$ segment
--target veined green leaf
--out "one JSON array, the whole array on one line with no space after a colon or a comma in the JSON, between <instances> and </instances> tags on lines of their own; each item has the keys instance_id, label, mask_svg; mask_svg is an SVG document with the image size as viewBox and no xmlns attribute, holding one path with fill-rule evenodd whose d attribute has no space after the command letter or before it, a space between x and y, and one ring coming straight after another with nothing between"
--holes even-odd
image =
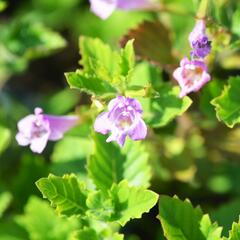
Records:
<instances>
[{"instance_id":1,"label":"veined green leaf","mask_svg":"<svg viewBox=\"0 0 240 240\"><path fill-rule=\"evenodd\" d=\"M169 240L221 240L221 233L222 229L218 227L216 223L212 224L210 219L208 215L203 215L203 214L200 208L194 208L188 200L182 201L176 197L172 198L167 196L160 196L159 209L159 218L161 222L163 229L165 237Z\"/></svg>"},{"instance_id":2,"label":"veined green leaf","mask_svg":"<svg viewBox=\"0 0 240 240\"><path fill-rule=\"evenodd\" d=\"M95 134L94 137L94 142L95 144L93 152L88 161L88 167L89 175L93 180L96 186L100 189L106 190L111 188L113 183L118 183L124 179L128 180L130 185L148 187L151 174L151 170L148 164L148 154L143 144L139 142L127 141L122 149L121 149L113 143L106 143L106 137L99 134Z\"/></svg>"},{"instance_id":3,"label":"veined green leaf","mask_svg":"<svg viewBox=\"0 0 240 240\"><path fill-rule=\"evenodd\" d=\"M148 109L145 114L147 123L151 126L157 128L157 127L161 127L166 125L171 121L178 116L182 115L190 106L192 102L192 100L188 97L187 96L183 98L184 99L179 98L179 87L172 87L167 84L163 84L159 91L159 97L153 98L152 99L148 101Z\"/></svg>"},{"instance_id":4,"label":"veined green leaf","mask_svg":"<svg viewBox=\"0 0 240 240\"><path fill-rule=\"evenodd\" d=\"M75 72L65 73L65 74L67 81L71 88L79 89L86 92L90 94L100 95L108 93L116 93L117 91L106 81L101 79L96 76L93 76L85 74L79 71Z\"/></svg>"},{"instance_id":5,"label":"veined green leaf","mask_svg":"<svg viewBox=\"0 0 240 240\"><path fill-rule=\"evenodd\" d=\"M44 198L47 198L56 209L56 211L60 214L69 216L74 215L84 215L87 208L86 206L87 192L83 183L79 183L77 179L73 174L69 175L65 175L62 177L58 177L51 174L47 178L43 178L37 181L36 184L39 189L42 193Z\"/></svg>"},{"instance_id":6,"label":"veined green leaf","mask_svg":"<svg viewBox=\"0 0 240 240\"><path fill-rule=\"evenodd\" d=\"M123 226L130 220L134 218L141 218L142 214L149 211L156 203L158 199L158 194L155 193L142 187L131 187L125 179L118 184L113 184L112 189L108 190L107 194L100 191L90 196L87 201L87 204L90 210L90 214L102 220L114 222L115 221Z\"/></svg>"},{"instance_id":7,"label":"veined green leaf","mask_svg":"<svg viewBox=\"0 0 240 240\"><path fill-rule=\"evenodd\" d=\"M213 99L211 102L215 107L217 117L219 121L223 121L228 127L232 128L235 124L240 123L240 104L239 106L240 98L239 92L240 90L240 77L238 76L236 77L231 77L228 82L230 83L226 86L225 86L223 91L222 91L221 95Z\"/></svg>"},{"instance_id":8,"label":"veined green leaf","mask_svg":"<svg viewBox=\"0 0 240 240\"><path fill-rule=\"evenodd\" d=\"M83 69L78 70L74 73L65 73L66 77L69 84L72 88L76 88L86 92L94 95L101 96L105 94L121 92L125 89L129 78L134 66L135 62L135 57L133 47L133 41L129 41L123 49L119 52L111 49L107 44L103 43L100 39L96 39L87 37L81 37L79 43L80 47L81 57L80 63Z\"/></svg>"}]
</instances>

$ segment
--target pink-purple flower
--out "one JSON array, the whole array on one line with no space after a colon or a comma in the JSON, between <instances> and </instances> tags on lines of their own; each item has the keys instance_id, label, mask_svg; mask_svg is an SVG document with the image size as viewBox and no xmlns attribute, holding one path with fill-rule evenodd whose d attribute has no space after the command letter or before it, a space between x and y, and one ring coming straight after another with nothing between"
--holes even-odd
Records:
<instances>
[{"instance_id":1,"label":"pink-purple flower","mask_svg":"<svg viewBox=\"0 0 240 240\"><path fill-rule=\"evenodd\" d=\"M30 145L30 148L33 152L40 153L45 149L48 140L55 141L61 139L66 131L75 126L78 120L78 116L56 116L43 114L43 110L40 108L35 108L34 114L29 115L25 117L18 122L18 132L16 136L16 139L19 145L24 146Z\"/></svg>"},{"instance_id":2,"label":"pink-purple flower","mask_svg":"<svg viewBox=\"0 0 240 240\"><path fill-rule=\"evenodd\" d=\"M107 19L114 11L114 10L119 9L125 10L142 9L148 8L154 5L151 2L150 4L150 0L90 0L91 7L91 11L101 18L103 19Z\"/></svg>"},{"instance_id":3,"label":"pink-purple flower","mask_svg":"<svg viewBox=\"0 0 240 240\"><path fill-rule=\"evenodd\" d=\"M207 67L203 61L197 60L193 60L191 61L187 59L189 58L183 58L180 63L180 67L179 67L174 71L173 75L176 80L179 84L181 88L180 96L181 98L191 92L196 92L204 86L211 78L207 71Z\"/></svg>"},{"instance_id":4,"label":"pink-purple flower","mask_svg":"<svg viewBox=\"0 0 240 240\"><path fill-rule=\"evenodd\" d=\"M191 52L191 56L194 57L200 58L204 58L210 53L211 49L211 43L209 40L207 35L206 34L206 25L204 20L197 20L196 24L193 30L190 34L189 37L189 41L191 46L193 50Z\"/></svg>"},{"instance_id":5,"label":"pink-purple flower","mask_svg":"<svg viewBox=\"0 0 240 240\"><path fill-rule=\"evenodd\" d=\"M111 135L107 138L106 142L116 141L120 146L124 145L127 135L133 140L140 140L145 138L147 134L147 129L146 125L142 119L142 108L140 102L135 99L131 98L127 98L123 96L119 96L110 101L108 105L108 111L102 113L97 117L95 121L94 126L95 131L104 134L111 133Z\"/></svg>"}]
</instances>

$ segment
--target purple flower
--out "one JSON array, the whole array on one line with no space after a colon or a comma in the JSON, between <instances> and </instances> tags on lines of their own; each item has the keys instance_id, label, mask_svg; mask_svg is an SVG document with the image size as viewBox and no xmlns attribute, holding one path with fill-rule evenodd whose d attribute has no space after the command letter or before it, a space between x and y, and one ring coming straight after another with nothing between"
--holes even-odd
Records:
<instances>
[{"instance_id":1,"label":"purple flower","mask_svg":"<svg viewBox=\"0 0 240 240\"><path fill-rule=\"evenodd\" d=\"M108 111L100 114L95 121L94 126L95 131L104 134L111 132L111 135L107 138L107 142L116 141L120 146L124 145L126 137L129 136L133 140L140 140L145 138L147 134L147 128L142 118L142 108L140 103L136 100L131 98L127 98L123 96L119 96L110 101L108 105Z\"/></svg>"},{"instance_id":2,"label":"purple flower","mask_svg":"<svg viewBox=\"0 0 240 240\"><path fill-rule=\"evenodd\" d=\"M211 49L211 43L209 40L207 35L206 34L206 28L205 21L203 20L198 20L193 30L190 34L189 37L189 41L192 48L191 55L193 57L203 58L207 56L210 53Z\"/></svg>"},{"instance_id":3,"label":"purple flower","mask_svg":"<svg viewBox=\"0 0 240 240\"><path fill-rule=\"evenodd\" d=\"M91 11L101 18L103 19L107 19L113 12L114 10L119 9L127 10L140 9L144 9L152 6L154 5L149 2L151 0L90 0L91 7Z\"/></svg>"},{"instance_id":4,"label":"purple flower","mask_svg":"<svg viewBox=\"0 0 240 240\"><path fill-rule=\"evenodd\" d=\"M44 150L48 140L56 141L62 138L64 133L74 126L75 126L79 118L75 116L55 116L43 114L43 110L40 108L35 108L35 115L32 114L25 117L18 122L18 132L16 136L16 139L19 145L24 146L30 145L30 148L33 152L40 153Z\"/></svg>"},{"instance_id":5,"label":"purple flower","mask_svg":"<svg viewBox=\"0 0 240 240\"><path fill-rule=\"evenodd\" d=\"M197 60L190 61L188 58L183 58L180 63L180 67L179 67L174 71L173 75L179 84L181 88L180 96L181 98L191 92L195 92L197 91L205 85L210 79L211 78L207 71L207 67L203 61Z\"/></svg>"}]
</instances>

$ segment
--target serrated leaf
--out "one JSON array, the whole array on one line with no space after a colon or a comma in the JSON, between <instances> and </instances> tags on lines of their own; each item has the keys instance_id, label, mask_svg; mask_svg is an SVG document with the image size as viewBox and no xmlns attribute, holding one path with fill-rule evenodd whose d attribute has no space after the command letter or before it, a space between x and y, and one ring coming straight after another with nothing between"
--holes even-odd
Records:
<instances>
[{"instance_id":1,"label":"serrated leaf","mask_svg":"<svg viewBox=\"0 0 240 240\"><path fill-rule=\"evenodd\" d=\"M204 235L206 240L221 240L222 227L218 227L218 224L216 223L211 223L211 222L210 218L208 214L205 214L202 218L200 224L200 229L203 234Z\"/></svg>"},{"instance_id":2,"label":"serrated leaf","mask_svg":"<svg viewBox=\"0 0 240 240\"><path fill-rule=\"evenodd\" d=\"M168 29L159 21L154 22L146 21L142 23L136 28L130 30L128 33L121 41L122 45L125 45L128 40L134 39L134 48L137 56L143 59L148 60L162 66L162 65L171 64L175 61L171 52L171 43Z\"/></svg>"},{"instance_id":3,"label":"serrated leaf","mask_svg":"<svg viewBox=\"0 0 240 240\"><path fill-rule=\"evenodd\" d=\"M0 126L0 154L5 150L10 142L10 139L11 135L10 130L4 127Z\"/></svg>"},{"instance_id":4,"label":"serrated leaf","mask_svg":"<svg viewBox=\"0 0 240 240\"><path fill-rule=\"evenodd\" d=\"M197 208L194 208L188 200L182 201L176 197L172 198L168 196L160 196L159 207L159 218L161 222L163 229L165 237L169 240L207 240L205 239L212 240L221 240L220 236L219 236L221 229L217 228L217 225L215 224L212 225L210 220L208 216L203 216L201 209Z\"/></svg>"},{"instance_id":5,"label":"serrated leaf","mask_svg":"<svg viewBox=\"0 0 240 240\"><path fill-rule=\"evenodd\" d=\"M211 101L211 104L215 106L216 114L219 121L223 121L227 126L231 128L236 124L240 122L240 105L239 107L240 97L239 93L240 89L240 77L238 76L236 77L231 77L228 81L228 85L224 87L224 89L221 94L221 95L217 97Z\"/></svg>"},{"instance_id":6,"label":"serrated leaf","mask_svg":"<svg viewBox=\"0 0 240 240\"><path fill-rule=\"evenodd\" d=\"M92 179L97 187L104 190L110 189L113 183L118 183L124 179L128 180L130 185L148 187L151 174L150 166L148 164L148 154L143 144L139 142L127 141L122 149L121 149L113 143L106 143L106 138L97 133L94 137L94 148L93 153L90 157L88 161L88 169L89 175Z\"/></svg>"},{"instance_id":7,"label":"serrated leaf","mask_svg":"<svg viewBox=\"0 0 240 240\"><path fill-rule=\"evenodd\" d=\"M146 112L146 119L145 119L149 125L155 128L164 126L168 124L168 123L178 116L182 115L190 106L192 104L192 100L188 97L187 96L182 99L179 98L179 87L172 87L167 84L163 84L159 91L159 97L153 98L152 99L148 101L149 107L148 105L148 109Z\"/></svg>"},{"instance_id":8,"label":"serrated leaf","mask_svg":"<svg viewBox=\"0 0 240 240\"><path fill-rule=\"evenodd\" d=\"M49 205L47 202L37 198L38 197L31 197L26 205L24 210L24 214L16 218L19 225L23 226L29 233L30 239L39 240L54 240L52 239L64 240L69 239L71 232L77 230L80 226L79 221L75 218L60 218L55 214L53 209Z\"/></svg>"},{"instance_id":9,"label":"serrated leaf","mask_svg":"<svg viewBox=\"0 0 240 240\"><path fill-rule=\"evenodd\" d=\"M71 72L69 73L65 73L65 74L67 81L71 88L79 89L82 91L84 91L90 94L100 95L108 93L116 93L116 91L108 82L101 79L96 76L93 76L85 74L81 72Z\"/></svg>"},{"instance_id":10,"label":"serrated leaf","mask_svg":"<svg viewBox=\"0 0 240 240\"><path fill-rule=\"evenodd\" d=\"M229 232L229 236L228 240L240 240L240 220L237 224L236 222L233 223L231 231Z\"/></svg>"},{"instance_id":11,"label":"serrated leaf","mask_svg":"<svg viewBox=\"0 0 240 240\"><path fill-rule=\"evenodd\" d=\"M134 66L135 61L135 57L133 47L133 41L129 41L126 45L120 52L112 50L107 44L103 43L100 39L96 39L87 37L81 37L79 45L80 45L81 58L80 62L82 69L75 72L65 74L68 82L71 87L79 89L93 95L101 96L104 94L115 93L122 91L126 86L128 81L127 81Z\"/></svg>"},{"instance_id":12,"label":"serrated leaf","mask_svg":"<svg viewBox=\"0 0 240 240\"><path fill-rule=\"evenodd\" d=\"M65 175L62 177L58 177L51 174L46 178L42 178L36 182L37 187L42 193L44 198L47 198L56 209L56 211L60 214L69 216L74 215L85 215L87 208L86 204L87 194L84 184L79 183L77 179L73 174L69 175Z\"/></svg>"},{"instance_id":13,"label":"serrated leaf","mask_svg":"<svg viewBox=\"0 0 240 240\"><path fill-rule=\"evenodd\" d=\"M130 220L134 218L141 218L142 214L149 211L157 202L158 200L158 194L155 193L142 187L131 187L129 186L127 181L125 180L116 185L113 185L112 189L111 187L110 195L112 199L115 211L114 215L112 215L111 219L112 221L116 221L123 226Z\"/></svg>"},{"instance_id":14,"label":"serrated leaf","mask_svg":"<svg viewBox=\"0 0 240 240\"><path fill-rule=\"evenodd\" d=\"M158 199L158 194L155 193L142 187L131 187L125 179L118 184L113 184L112 188L108 192L104 194L100 191L93 195L88 199L87 203L92 215L95 214L95 217L105 221L117 222L123 226L130 220L136 218L141 218L142 214L149 211L156 203Z\"/></svg>"}]
</instances>

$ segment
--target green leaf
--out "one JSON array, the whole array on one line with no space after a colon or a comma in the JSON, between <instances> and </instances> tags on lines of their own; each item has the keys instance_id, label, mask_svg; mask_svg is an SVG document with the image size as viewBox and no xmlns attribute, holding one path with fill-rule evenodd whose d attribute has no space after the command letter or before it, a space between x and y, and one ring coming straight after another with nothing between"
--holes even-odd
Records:
<instances>
[{"instance_id":1,"label":"green leaf","mask_svg":"<svg viewBox=\"0 0 240 240\"><path fill-rule=\"evenodd\" d=\"M56 215L54 211L47 202L40 199L36 197L31 197L25 207L23 215L17 217L16 219L19 225L24 227L28 232L31 239L38 239L51 240L55 239L60 240L64 240L68 239L71 233L79 228L79 221L75 218L69 218L69 219L61 217L61 218Z\"/></svg>"},{"instance_id":2,"label":"green leaf","mask_svg":"<svg viewBox=\"0 0 240 240\"><path fill-rule=\"evenodd\" d=\"M7 148L10 142L10 139L11 135L10 130L4 127L0 126L0 154Z\"/></svg>"},{"instance_id":3,"label":"green leaf","mask_svg":"<svg viewBox=\"0 0 240 240\"><path fill-rule=\"evenodd\" d=\"M240 9L236 9L234 13L233 12L232 21L232 32L238 35L239 37L240 35L240 27L239 29L240 23Z\"/></svg>"},{"instance_id":4,"label":"green leaf","mask_svg":"<svg viewBox=\"0 0 240 240\"><path fill-rule=\"evenodd\" d=\"M87 157L91 152L91 147L92 145L90 140L82 137L74 136L66 136L61 140L59 141L55 144L53 153L51 157L52 162L51 167L51 169L54 174L61 175L68 173L76 173L74 174L86 173L85 164ZM76 147L76 146L82 146L77 148Z\"/></svg>"},{"instance_id":5,"label":"green leaf","mask_svg":"<svg viewBox=\"0 0 240 240\"><path fill-rule=\"evenodd\" d=\"M62 115L68 113L73 109L75 108L75 107L79 102L80 98L80 94L76 91L74 91L68 88L58 92L57 93L53 95L51 94L43 103L43 108L46 113L49 113L58 115Z\"/></svg>"},{"instance_id":6,"label":"green leaf","mask_svg":"<svg viewBox=\"0 0 240 240\"><path fill-rule=\"evenodd\" d=\"M114 82L119 80L120 70L120 66L119 64L121 60L119 53L117 51L113 51L107 44L103 43L100 39L96 39L85 37L80 37L80 42L79 42L82 59L81 58L80 63L84 68L84 72L88 73L92 73L95 72L98 77L102 79L104 79L109 82L109 83Z\"/></svg>"},{"instance_id":7,"label":"green leaf","mask_svg":"<svg viewBox=\"0 0 240 240\"><path fill-rule=\"evenodd\" d=\"M210 218L208 214L207 214L203 216L200 223L200 227L201 231L203 234L205 238L205 239L210 240L221 240L222 227L218 227L218 225L217 223L213 223L212 225Z\"/></svg>"},{"instance_id":8,"label":"green leaf","mask_svg":"<svg viewBox=\"0 0 240 240\"><path fill-rule=\"evenodd\" d=\"M85 215L85 211L87 210L86 203L87 196L87 192L83 183L79 183L77 179L73 174L69 175L65 175L62 177L58 177L51 174L47 178L43 178L37 181L36 184L38 188L42 193L44 198L47 198L56 209L56 211L60 214L69 216L74 215Z\"/></svg>"},{"instance_id":9,"label":"green leaf","mask_svg":"<svg viewBox=\"0 0 240 240\"><path fill-rule=\"evenodd\" d=\"M74 234L72 240L99 240L99 238L95 230L91 228L85 228L82 230L80 230L75 233Z\"/></svg>"},{"instance_id":10,"label":"green leaf","mask_svg":"<svg viewBox=\"0 0 240 240\"><path fill-rule=\"evenodd\" d=\"M153 98L148 102L149 105L145 114L147 123L152 127L156 128L161 127L166 125L171 121L178 116L182 115L190 106L192 104L192 100L188 97L187 96L183 98L184 99L179 98L179 87L171 87L170 85L166 84L160 88L159 93L159 97Z\"/></svg>"},{"instance_id":11,"label":"green leaf","mask_svg":"<svg viewBox=\"0 0 240 240\"><path fill-rule=\"evenodd\" d=\"M217 97L211 101L211 104L215 106L216 114L219 121L223 121L227 126L231 128L236 124L240 122L240 105L239 107L240 97L239 93L240 89L240 77L238 76L236 77L231 77L228 82L229 84L225 86L220 96Z\"/></svg>"},{"instance_id":12,"label":"green leaf","mask_svg":"<svg viewBox=\"0 0 240 240\"><path fill-rule=\"evenodd\" d=\"M78 71L76 72L65 73L65 74L67 81L71 88L79 89L88 93L100 96L107 93L116 93L116 89L115 89L106 81L101 79L96 76L82 73L83 72Z\"/></svg>"},{"instance_id":13,"label":"green leaf","mask_svg":"<svg viewBox=\"0 0 240 240\"><path fill-rule=\"evenodd\" d=\"M8 207L12 199L12 195L8 192L2 192L0 195L0 217L2 216L5 211Z\"/></svg>"},{"instance_id":14,"label":"green leaf","mask_svg":"<svg viewBox=\"0 0 240 240\"><path fill-rule=\"evenodd\" d=\"M232 240L240 240L240 220L238 223L234 222L232 226L232 228L229 234L229 238L227 239Z\"/></svg>"},{"instance_id":15,"label":"green leaf","mask_svg":"<svg viewBox=\"0 0 240 240\"><path fill-rule=\"evenodd\" d=\"M127 81L133 69L135 61L135 57L133 47L133 41L129 41L126 45L124 49L119 52L112 50L107 44L103 43L100 39L96 39L85 37L81 37L79 45L80 45L81 57L80 63L84 69L78 70L74 73L66 73L65 75L70 86L70 87L79 89L93 95L101 96L104 94L112 94L123 91L126 87Z\"/></svg>"},{"instance_id":16,"label":"green leaf","mask_svg":"<svg viewBox=\"0 0 240 240\"><path fill-rule=\"evenodd\" d=\"M128 180L130 185L148 187L151 174L151 170L148 164L148 154L143 144L139 142L127 141L122 149L121 149L113 143L106 143L106 137L99 134L95 134L94 137L94 148L93 153L90 157L88 161L88 167L89 175L92 179L97 187L104 190L110 189L113 183L118 183L124 179Z\"/></svg>"},{"instance_id":17,"label":"green leaf","mask_svg":"<svg viewBox=\"0 0 240 240\"><path fill-rule=\"evenodd\" d=\"M127 77L128 76L130 71L133 70L133 69L135 65L135 54L134 50L133 45L134 40L131 40L127 42L125 46L121 51L121 73L122 75Z\"/></svg>"},{"instance_id":18,"label":"green leaf","mask_svg":"<svg viewBox=\"0 0 240 240\"><path fill-rule=\"evenodd\" d=\"M106 221L117 222L122 226L123 226L130 220L134 218L141 218L142 214L149 211L156 203L158 199L158 194L155 193L142 187L131 187L126 180L124 180L118 184L113 184L112 188L105 194L99 191L93 195L87 200L87 204L90 210L90 214L95 214L95 217L99 218ZM110 203L109 198L111 201Z\"/></svg>"},{"instance_id":19,"label":"green leaf","mask_svg":"<svg viewBox=\"0 0 240 240\"><path fill-rule=\"evenodd\" d=\"M163 229L165 237L169 240L204 240L221 240L221 228L218 228L217 224L212 224L210 220L208 214L203 216L202 212L200 208L194 208L188 200L182 201L176 197L172 198L167 196L160 196L159 207L159 218L161 222Z\"/></svg>"}]
</instances>

